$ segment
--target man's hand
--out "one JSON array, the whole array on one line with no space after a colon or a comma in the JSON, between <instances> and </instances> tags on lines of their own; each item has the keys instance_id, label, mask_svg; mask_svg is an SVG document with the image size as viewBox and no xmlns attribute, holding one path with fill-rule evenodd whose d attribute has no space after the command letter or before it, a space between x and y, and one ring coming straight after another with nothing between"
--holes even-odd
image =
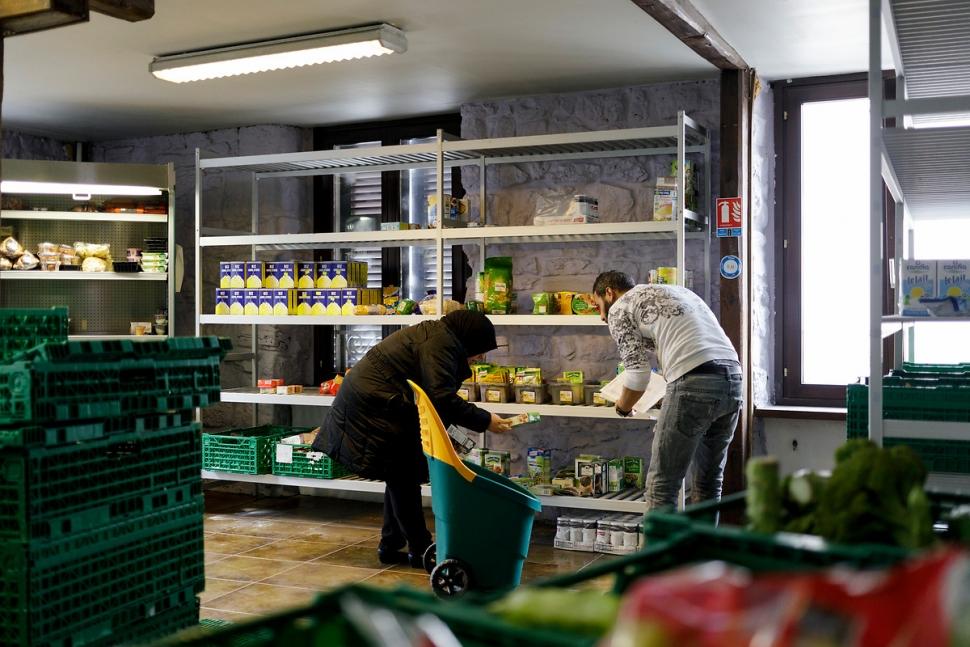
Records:
<instances>
[{"instance_id":1,"label":"man's hand","mask_svg":"<svg viewBox=\"0 0 970 647\"><path fill-rule=\"evenodd\" d=\"M635 391L623 386L622 394L615 405L618 414L623 416L623 412L632 413L632 409L642 396L645 391Z\"/></svg>"},{"instance_id":2,"label":"man's hand","mask_svg":"<svg viewBox=\"0 0 970 647\"><path fill-rule=\"evenodd\" d=\"M510 419L505 419L500 417L494 413L491 414L491 422L487 430L496 433L505 433L511 431L512 427Z\"/></svg>"}]
</instances>

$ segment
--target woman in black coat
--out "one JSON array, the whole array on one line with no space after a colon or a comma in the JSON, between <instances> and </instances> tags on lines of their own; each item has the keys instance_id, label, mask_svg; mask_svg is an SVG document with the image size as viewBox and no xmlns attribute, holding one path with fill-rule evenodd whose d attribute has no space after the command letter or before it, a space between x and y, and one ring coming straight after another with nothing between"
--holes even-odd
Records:
<instances>
[{"instance_id":1,"label":"woman in black coat","mask_svg":"<svg viewBox=\"0 0 970 647\"><path fill-rule=\"evenodd\" d=\"M405 563L421 569L423 554L432 541L423 514L420 485L428 481L428 469L421 445L418 413L408 379L420 385L431 399L445 426L454 424L479 432L487 430L502 433L511 429L510 422L462 400L456 393L462 382L471 376L470 363L497 347L494 327L484 314L458 310L440 319L400 330L376 345L346 376L314 442L314 449L325 453L352 472L366 478L385 481L384 520L378 554L382 563Z\"/></svg>"}]
</instances>

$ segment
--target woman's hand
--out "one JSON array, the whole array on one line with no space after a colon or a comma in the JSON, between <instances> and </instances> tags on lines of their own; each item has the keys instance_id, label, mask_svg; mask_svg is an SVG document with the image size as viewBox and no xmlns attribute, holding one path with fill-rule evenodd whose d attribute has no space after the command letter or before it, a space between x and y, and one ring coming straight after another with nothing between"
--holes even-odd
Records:
<instances>
[{"instance_id":1,"label":"woman's hand","mask_svg":"<svg viewBox=\"0 0 970 647\"><path fill-rule=\"evenodd\" d=\"M505 419L500 417L493 412L491 415L491 422L488 428L488 431L496 433L505 433L512 430L511 419Z\"/></svg>"}]
</instances>

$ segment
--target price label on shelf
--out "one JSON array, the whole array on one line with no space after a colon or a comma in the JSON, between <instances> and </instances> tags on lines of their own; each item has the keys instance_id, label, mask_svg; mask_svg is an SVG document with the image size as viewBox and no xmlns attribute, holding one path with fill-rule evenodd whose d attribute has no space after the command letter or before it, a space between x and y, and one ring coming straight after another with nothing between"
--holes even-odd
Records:
<instances>
[{"instance_id":1,"label":"price label on shelf","mask_svg":"<svg viewBox=\"0 0 970 647\"><path fill-rule=\"evenodd\" d=\"M293 460L293 446L289 444L279 443L276 446L276 462L284 464L292 464Z\"/></svg>"}]
</instances>

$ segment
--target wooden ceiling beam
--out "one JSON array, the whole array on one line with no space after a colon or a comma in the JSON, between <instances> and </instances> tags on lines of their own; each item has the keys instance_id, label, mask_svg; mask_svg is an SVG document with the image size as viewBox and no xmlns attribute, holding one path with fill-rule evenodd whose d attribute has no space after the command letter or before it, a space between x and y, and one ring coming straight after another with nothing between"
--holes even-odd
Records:
<instances>
[{"instance_id":1,"label":"wooden ceiling beam","mask_svg":"<svg viewBox=\"0 0 970 647\"><path fill-rule=\"evenodd\" d=\"M748 69L748 65L737 51L726 41L689 0L631 0L635 4L703 58L721 70Z\"/></svg>"},{"instance_id":2,"label":"wooden ceiling beam","mask_svg":"<svg viewBox=\"0 0 970 647\"><path fill-rule=\"evenodd\" d=\"M3 0L0 4L0 36L14 36L68 25L88 21L88 7L87 0Z\"/></svg>"},{"instance_id":3,"label":"wooden ceiling beam","mask_svg":"<svg viewBox=\"0 0 970 647\"><path fill-rule=\"evenodd\" d=\"M91 11L131 22L137 22L153 18L155 11L155 0L89 0L89 6Z\"/></svg>"}]
</instances>

